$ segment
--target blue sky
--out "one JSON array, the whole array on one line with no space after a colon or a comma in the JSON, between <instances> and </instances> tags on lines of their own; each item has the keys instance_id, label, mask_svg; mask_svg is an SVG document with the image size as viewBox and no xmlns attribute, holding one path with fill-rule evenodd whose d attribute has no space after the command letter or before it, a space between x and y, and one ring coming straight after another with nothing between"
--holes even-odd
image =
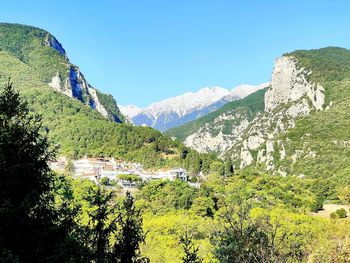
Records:
<instances>
[{"instance_id":1,"label":"blue sky","mask_svg":"<svg viewBox=\"0 0 350 263\"><path fill-rule=\"evenodd\" d=\"M287 0L283 1L261 0L214 0L171 0L79 1L19 1L1 1L0 12L1 21L27 24L43 28L55 35L64 46L72 63L77 64L90 83L101 90L113 94L119 104L135 104L139 106L145 106L153 102L189 91L194 91L205 86L220 86L231 88L241 83L258 84L270 80L274 59L284 53L298 49L308 49L329 46L341 46L350 49L350 0Z\"/></svg>"}]
</instances>

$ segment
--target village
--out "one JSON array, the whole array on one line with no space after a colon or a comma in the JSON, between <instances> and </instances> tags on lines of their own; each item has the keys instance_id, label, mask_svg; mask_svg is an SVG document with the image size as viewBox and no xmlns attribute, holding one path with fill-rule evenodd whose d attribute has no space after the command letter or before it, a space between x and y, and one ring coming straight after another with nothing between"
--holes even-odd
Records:
<instances>
[{"instance_id":1,"label":"village","mask_svg":"<svg viewBox=\"0 0 350 263\"><path fill-rule=\"evenodd\" d=\"M85 178L98 183L98 179L103 179L113 183L117 183L122 189L137 188L140 183L146 183L152 180L168 180L173 181L177 179L187 182L190 186L198 188L200 187L200 183L193 183L188 181L188 176L186 170L182 168L147 170L139 163L128 162L123 160L118 160L114 158L90 158L86 157L78 160L70 160L71 164L70 171L75 178ZM68 161L66 157L59 157L56 161L51 163L50 166L54 171L64 171L67 169Z\"/></svg>"}]
</instances>

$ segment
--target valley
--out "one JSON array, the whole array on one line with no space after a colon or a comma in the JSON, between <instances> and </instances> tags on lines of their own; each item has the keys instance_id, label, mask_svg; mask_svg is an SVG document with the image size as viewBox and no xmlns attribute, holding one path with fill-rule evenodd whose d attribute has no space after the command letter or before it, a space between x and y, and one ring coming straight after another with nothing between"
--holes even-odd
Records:
<instances>
[{"instance_id":1,"label":"valley","mask_svg":"<svg viewBox=\"0 0 350 263\"><path fill-rule=\"evenodd\" d=\"M113 96L93 87L77 66L71 63L66 50L52 34L40 28L18 24L0 23L0 188L0 262L165 262L169 263L264 262L347 262L350 254L350 226L349 222L350 186L350 50L338 47L293 51L276 58L270 81L259 85L241 85L230 90L219 87L209 87L160 101L142 109L135 106L120 106Z\"/></svg>"}]
</instances>

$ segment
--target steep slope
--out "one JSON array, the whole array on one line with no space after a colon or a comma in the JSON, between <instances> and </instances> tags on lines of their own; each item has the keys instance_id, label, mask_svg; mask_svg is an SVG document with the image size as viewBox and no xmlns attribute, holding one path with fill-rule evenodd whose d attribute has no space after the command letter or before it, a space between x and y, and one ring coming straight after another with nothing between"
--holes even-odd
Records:
<instances>
[{"instance_id":1,"label":"steep slope","mask_svg":"<svg viewBox=\"0 0 350 263\"><path fill-rule=\"evenodd\" d=\"M105 95L90 87L88 90L82 89L83 102L74 96L67 96L62 90L54 89L50 86L52 74L59 74L68 86L63 86L65 91L73 93L74 89L69 89L69 73L72 66L68 61L64 51L56 40L54 45L58 50L46 45L44 40L48 33L42 30L27 26L2 24L0 28L0 86L8 81L9 77L34 112L42 115L42 120L51 141L60 146L59 154L71 156L75 158L83 156L111 156L132 161L140 162L149 167L170 166L184 165L190 171L197 172L202 168L195 166L197 162L209 167L211 162L216 159L214 155L200 155L195 151L188 149L181 143L164 136L160 132L148 127L136 127L123 123L116 123L112 114L107 118L97 110L86 100L94 100L96 94L100 103L108 112L117 113L118 109L112 96ZM37 35L43 36L43 38L37 37Z\"/></svg>"},{"instance_id":2,"label":"steep slope","mask_svg":"<svg viewBox=\"0 0 350 263\"><path fill-rule=\"evenodd\" d=\"M260 97L259 103L264 105L251 120L240 113L235 113L233 118L241 120L230 124L230 134L223 139L217 139L220 134L224 134L224 122L228 115L225 109L212 113L212 119L194 122L168 131L168 135L180 138L187 144L204 152L215 150L232 158L236 167L241 168L252 165L256 165L273 173L284 175L294 175L316 177L333 178L337 181L349 182L350 158L350 114L349 110L350 92L350 50L329 47L317 50L297 51L286 54L276 60L275 66L273 71L271 85L267 90L263 98ZM216 132L217 136L207 135L210 127L219 127ZM236 103L232 102L229 106Z\"/></svg>"},{"instance_id":3,"label":"steep slope","mask_svg":"<svg viewBox=\"0 0 350 263\"><path fill-rule=\"evenodd\" d=\"M285 154L282 156L275 154L271 163L274 167L273 171L278 171L283 174L289 174L304 175L315 177L331 178L338 182L345 184L350 183L350 164L349 160L350 154L350 112L349 108L350 102L350 51L342 48L327 48L323 49L306 51L298 51L285 55L296 60L298 69L306 69L305 79L309 82L313 84L314 89L310 106L311 112L304 117L297 118L292 128L283 133L278 134L274 140L274 143L279 143L284 149ZM323 96L316 91L323 88ZM276 149L274 152L280 151L280 149ZM256 160L263 163L264 160Z\"/></svg>"},{"instance_id":4,"label":"steep slope","mask_svg":"<svg viewBox=\"0 0 350 263\"><path fill-rule=\"evenodd\" d=\"M68 96L76 99L96 110L106 118L121 122L123 117L111 95L107 95L100 92L89 84L78 67L70 63L65 50L56 38L46 31L38 28L15 24L0 23L0 50L4 51L15 57L30 67L33 71L40 72L39 78L41 82L48 84L51 88Z\"/></svg>"},{"instance_id":5,"label":"steep slope","mask_svg":"<svg viewBox=\"0 0 350 263\"><path fill-rule=\"evenodd\" d=\"M266 89L265 88L250 95L243 99L234 101L227 104L218 110L211 113L199 119L176 128L171 129L165 132L166 135L177 138L185 142L187 146L194 148L200 152L211 152L224 153L231 145L232 141L236 140L241 136L241 132L246 128L249 123L255 116L260 114L264 109L264 96Z\"/></svg>"},{"instance_id":6,"label":"steep slope","mask_svg":"<svg viewBox=\"0 0 350 263\"><path fill-rule=\"evenodd\" d=\"M229 102L243 98L255 91L266 87L269 83L265 83L256 86L250 85L241 85L230 91L221 87L203 88L196 92L189 92L179 96L170 98L154 103L143 109L141 109L131 105L121 108L123 113L133 124L141 126L149 126L157 129L163 131L173 128L197 119L220 108Z\"/></svg>"}]
</instances>

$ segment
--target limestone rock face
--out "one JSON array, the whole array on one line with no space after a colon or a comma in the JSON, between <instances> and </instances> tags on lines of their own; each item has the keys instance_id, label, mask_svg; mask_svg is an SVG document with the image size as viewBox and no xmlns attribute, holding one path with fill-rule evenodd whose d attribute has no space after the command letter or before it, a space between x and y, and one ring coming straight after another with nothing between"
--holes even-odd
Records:
<instances>
[{"instance_id":1,"label":"limestone rock face","mask_svg":"<svg viewBox=\"0 0 350 263\"><path fill-rule=\"evenodd\" d=\"M48 85L57 91L62 93L72 98L77 99L83 103L88 104L92 108L96 110L103 116L106 118L112 118L106 109L100 101L99 97L98 97L96 89L90 86L86 80L84 76L80 71L79 68L71 66L67 77L63 83L61 79L58 72L55 76L53 76L51 81Z\"/></svg>"},{"instance_id":2,"label":"limestone rock face","mask_svg":"<svg viewBox=\"0 0 350 263\"><path fill-rule=\"evenodd\" d=\"M198 151L203 153L208 152L212 152L223 153L231 147L232 143L240 139L240 136L243 132L248 126L249 122L245 114L233 114L227 113L227 114L220 116L214 120L214 122L209 125L207 125L188 137L184 140L185 145L194 148ZM224 128L223 121L231 121L237 123L237 125L232 125L232 129L229 135L223 132ZM213 126L220 131L216 134L212 130L212 126Z\"/></svg>"},{"instance_id":3,"label":"limestone rock face","mask_svg":"<svg viewBox=\"0 0 350 263\"><path fill-rule=\"evenodd\" d=\"M279 106L287 103L297 101L306 96L311 102L315 109L322 110L324 103L324 88L318 84L310 83L305 79L307 75L311 74L311 71L303 68L298 69L297 64L297 60L292 57L286 56L282 56L276 60L272 76L271 86L265 94L265 111L270 111Z\"/></svg>"},{"instance_id":4,"label":"limestone rock face","mask_svg":"<svg viewBox=\"0 0 350 263\"><path fill-rule=\"evenodd\" d=\"M309 82L307 79L311 72L310 70L298 67L298 62L293 56L283 56L275 60L275 65L273 70L271 84L264 96L264 109L253 118L252 118L238 110L230 113L225 112L210 123L196 131L185 139L185 144L196 149L201 152L205 152L214 151L220 153L221 156L228 155L236 162L236 168L242 168L257 163L263 165L266 170L278 173L282 175L286 175L286 171L280 170L276 171L275 159L277 155L280 161L286 157L285 142L278 139L276 136L294 127L296 119L300 117L306 116L313 112L323 110L325 102L324 88L318 84ZM230 118L232 125L230 134L224 132L227 127L224 122Z\"/></svg>"},{"instance_id":5,"label":"limestone rock face","mask_svg":"<svg viewBox=\"0 0 350 263\"><path fill-rule=\"evenodd\" d=\"M55 90L64 94L72 98L73 96L72 90L68 87L66 86L68 85L63 84L58 72L57 73L54 77L53 75L51 82L48 85Z\"/></svg>"},{"instance_id":6,"label":"limestone rock face","mask_svg":"<svg viewBox=\"0 0 350 263\"><path fill-rule=\"evenodd\" d=\"M272 75L271 86L266 92L264 97L265 109L261 117L254 119L249 126L249 130L245 131L247 139L242 142L237 142L233 153L234 158L240 159L240 168L250 165L253 161L251 157L247 152L258 151L255 162L265 165L266 170L274 171L275 167L274 162L274 154L277 150L280 159L284 159L286 155L285 148L282 142L275 139L277 134L286 132L289 129L294 127L296 118L308 115L313 111L322 110L325 102L324 89L321 85L308 82L306 78L312 72L303 68L298 68L297 61L294 57L282 56L276 60ZM285 174L285 171L277 171L281 174Z\"/></svg>"},{"instance_id":7,"label":"limestone rock face","mask_svg":"<svg viewBox=\"0 0 350 263\"><path fill-rule=\"evenodd\" d=\"M48 34L46 38L46 45L54 49L59 52L59 53L67 58L65 50L59 41L53 36L49 34Z\"/></svg>"},{"instance_id":8,"label":"limestone rock face","mask_svg":"<svg viewBox=\"0 0 350 263\"><path fill-rule=\"evenodd\" d=\"M97 94L96 89L92 88L93 87L88 87L88 91L91 96L93 105L90 105L99 112L106 118L108 118L108 114L109 115L106 109L101 103L99 99Z\"/></svg>"},{"instance_id":9,"label":"limestone rock face","mask_svg":"<svg viewBox=\"0 0 350 263\"><path fill-rule=\"evenodd\" d=\"M120 116L116 116L115 112L120 112L118 107L113 99L113 105L108 105L114 109L107 110L108 106L104 105L103 104L100 99L97 90L90 85L85 78L78 67L70 63L66 53L63 47L59 41L55 37L48 33L45 39L44 44L56 50L60 55L64 56L64 65L67 69L67 73L58 72L54 75L48 85L55 90L68 96L76 99L89 106L97 111L104 117L121 123ZM104 95L107 96L112 96L110 95Z\"/></svg>"}]
</instances>

